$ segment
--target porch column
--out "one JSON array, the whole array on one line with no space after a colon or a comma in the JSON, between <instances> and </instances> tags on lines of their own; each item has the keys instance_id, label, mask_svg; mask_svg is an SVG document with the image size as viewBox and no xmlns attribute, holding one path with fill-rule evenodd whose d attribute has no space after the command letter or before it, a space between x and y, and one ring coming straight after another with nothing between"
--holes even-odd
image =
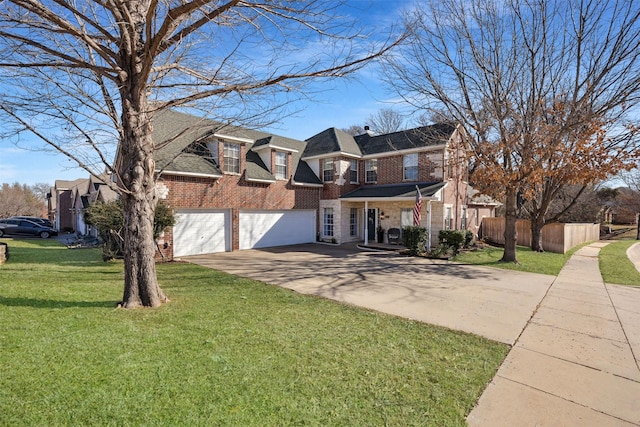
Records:
<instances>
[{"instance_id":1,"label":"porch column","mask_svg":"<svg viewBox=\"0 0 640 427\"><path fill-rule=\"evenodd\" d=\"M364 215L363 214L364 230L364 246L368 245L368 201L365 200Z\"/></svg>"},{"instance_id":2,"label":"porch column","mask_svg":"<svg viewBox=\"0 0 640 427\"><path fill-rule=\"evenodd\" d=\"M431 232L432 226L431 222L432 218L431 213L431 203L430 199L427 203L427 250L431 250Z\"/></svg>"}]
</instances>

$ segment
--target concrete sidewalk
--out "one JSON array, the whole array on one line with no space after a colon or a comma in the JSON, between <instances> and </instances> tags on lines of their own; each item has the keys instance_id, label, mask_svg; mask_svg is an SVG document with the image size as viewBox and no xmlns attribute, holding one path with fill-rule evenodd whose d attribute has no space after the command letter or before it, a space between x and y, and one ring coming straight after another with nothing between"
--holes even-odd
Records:
<instances>
[{"instance_id":1,"label":"concrete sidewalk","mask_svg":"<svg viewBox=\"0 0 640 427\"><path fill-rule=\"evenodd\" d=\"M561 271L478 403L467 419L469 426L640 426L640 289L621 286L604 284L598 267L598 252L607 243L599 242L582 248L574 254Z\"/></svg>"}]
</instances>

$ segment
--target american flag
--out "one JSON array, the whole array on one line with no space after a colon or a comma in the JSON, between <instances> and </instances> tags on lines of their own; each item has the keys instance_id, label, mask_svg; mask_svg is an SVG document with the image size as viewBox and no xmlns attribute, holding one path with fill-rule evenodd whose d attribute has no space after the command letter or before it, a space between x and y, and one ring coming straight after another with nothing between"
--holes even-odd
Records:
<instances>
[{"instance_id":1,"label":"american flag","mask_svg":"<svg viewBox=\"0 0 640 427\"><path fill-rule=\"evenodd\" d=\"M413 214L413 220L414 226L420 226L421 218L422 196L418 186L415 187L417 191L415 204Z\"/></svg>"}]
</instances>

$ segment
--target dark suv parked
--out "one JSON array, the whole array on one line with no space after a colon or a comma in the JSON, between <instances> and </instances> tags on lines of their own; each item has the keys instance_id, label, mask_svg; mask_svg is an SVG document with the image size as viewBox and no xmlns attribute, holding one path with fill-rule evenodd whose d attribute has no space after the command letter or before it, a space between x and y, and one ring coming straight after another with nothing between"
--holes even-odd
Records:
<instances>
[{"instance_id":1,"label":"dark suv parked","mask_svg":"<svg viewBox=\"0 0 640 427\"><path fill-rule=\"evenodd\" d=\"M13 216L7 219L15 219L28 220L47 227L54 228L53 224L49 219L37 217L29 216Z\"/></svg>"},{"instance_id":2,"label":"dark suv parked","mask_svg":"<svg viewBox=\"0 0 640 427\"><path fill-rule=\"evenodd\" d=\"M52 228L29 220L13 218L6 219L0 219L0 237L6 236L38 236L42 238L49 238L50 236L54 236L58 234L56 230Z\"/></svg>"}]
</instances>

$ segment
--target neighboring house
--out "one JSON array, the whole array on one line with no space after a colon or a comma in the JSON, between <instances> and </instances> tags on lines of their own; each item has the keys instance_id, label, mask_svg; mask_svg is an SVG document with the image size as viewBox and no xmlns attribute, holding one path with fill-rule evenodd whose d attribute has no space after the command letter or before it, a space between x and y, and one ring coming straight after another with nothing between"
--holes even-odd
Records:
<instances>
[{"instance_id":1,"label":"neighboring house","mask_svg":"<svg viewBox=\"0 0 640 427\"><path fill-rule=\"evenodd\" d=\"M92 176L88 179L82 180L72 189L72 200L71 209L74 229L77 235L98 237L98 230L91 226L86 224L84 220L84 214L87 208L93 204L99 202L109 202L117 199L117 193L108 186L105 181L109 179L108 175L98 177Z\"/></svg>"},{"instance_id":2,"label":"neighboring house","mask_svg":"<svg viewBox=\"0 0 640 427\"><path fill-rule=\"evenodd\" d=\"M65 180L56 180L48 195L48 218L54 223L54 227L61 232L68 232L75 231L75 219L72 210L74 191L76 187L86 181L86 179L78 179L73 181Z\"/></svg>"},{"instance_id":3,"label":"neighboring house","mask_svg":"<svg viewBox=\"0 0 640 427\"><path fill-rule=\"evenodd\" d=\"M470 186L468 189L469 199L467 209L467 224L465 228L473 232L476 237L479 235L483 217L484 218L496 217L496 208L502 204L490 197L481 193Z\"/></svg>"},{"instance_id":4,"label":"neighboring house","mask_svg":"<svg viewBox=\"0 0 640 427\"><path fill-rule=\"evenodd\" d=\"M98 202L108 202L116 199L118 195L103 181L108 178L106 176L98 177L83 178L71 181L57 180L48 195L48 215L58 230L64 232L74 232L80 235L90 235L97 236L97 231L91 227L86 225L84 221L84 212L89 205Z\"/></svg>"},{"instance_id":5,"label":"neighboring house","mask_svg":"<svg viewBox=\"0 0 640 427\"><path fill-rule=\"evenodd\" d=\"M196 254L285 245L323 240L339 243L354 241L369 242L376 238L376 229L402 228L413 223L413 211L418 187L423 201L421 225L429 229L432 245L436 245L438 232L443 229L464 229L468 227L468 208L494 210L478 198L473 205L466 180L467 168L461 128L448 124L439 124L383 135L363 134L355 137L334 128L328 129L304 141L236 127L172 111L164 111L154 118L154 137L158 193L175 211L177 222L159 241L165 256L170 258Z\"/></svg>"}]
</instances>

